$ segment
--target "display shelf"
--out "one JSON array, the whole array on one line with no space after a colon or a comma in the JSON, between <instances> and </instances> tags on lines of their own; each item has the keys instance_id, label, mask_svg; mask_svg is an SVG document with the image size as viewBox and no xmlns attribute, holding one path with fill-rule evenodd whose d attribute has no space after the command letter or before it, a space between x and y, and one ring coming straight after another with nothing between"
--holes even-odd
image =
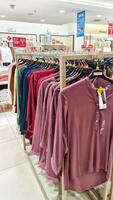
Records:
<instances>
[{"instance_id":1,"label":"display shelf","mask_svg":"<svg viewBox=\"0 0 113 200\"><path fill-rule=\"evenodd\" d=\"M51 44L47 45L46 43L45 45L45 36L44 34L40 34L39 36L39 40L43 48L43 46L47 46L46 47L48 46L52 48L52 47L55 48L53 47L59 48L57 47L61 48L59 47L64 47L64 45L67 49L69 51L73 52L74 50L74 35L51 35Z\"/></svg>"},{"instance_id":2,"label":"display shelf","mask_svg":"<svg viewBox=\"0 0 113 200\"><path fill-rule=\"evenodd\" d=\"M56 44L57 45L52 44L50 45L42 45L42 51L46 51L59 50L59 51L64 49L64 45L60 45Z\"/></svg>"}]
</instances>

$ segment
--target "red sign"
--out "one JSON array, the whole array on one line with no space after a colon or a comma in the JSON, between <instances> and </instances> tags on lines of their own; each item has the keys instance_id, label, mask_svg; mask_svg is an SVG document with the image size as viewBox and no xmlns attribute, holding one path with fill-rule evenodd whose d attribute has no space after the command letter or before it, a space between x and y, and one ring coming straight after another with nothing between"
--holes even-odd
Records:
<instances>
[{"instance_id":1,"label":"red sign","mask_svg":"<svg viewBox=\"0 0 113 200\"><path fill-rule=\"evenodd\" d=\"M110 23L108 26L108 36L113 36L113 24Z\"/></svg>"},{"instance_id":2,"label":"red sign","mask_svg":"<svg viewBox=\"0 0 113 200\"><path fill-rule=\"evenodd\" d=\"M26 47L26 38L18 37L13 37L13 47Z\"/></svg>"},{"instance_id":3,"label":"red sign","mask_svg":"<svg viewBox=\"0 0 113 200\"><path fill-rule=\"evenodd\" d=\"M12 38L9 36L7 38L8 41L11 41Z\"/></svg>"}]
</instances>

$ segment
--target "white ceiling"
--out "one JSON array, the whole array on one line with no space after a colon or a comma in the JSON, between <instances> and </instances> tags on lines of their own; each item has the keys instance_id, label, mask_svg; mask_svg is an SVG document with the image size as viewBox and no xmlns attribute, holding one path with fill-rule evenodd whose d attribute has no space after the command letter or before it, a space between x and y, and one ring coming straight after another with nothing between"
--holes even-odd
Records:
<instances>
[{"instance_id":1,"label":"white ceiling","mask_svg":"<svg viewBox=\"0 0 113 200\"><path fill-rule=\"evenodd\" d=\"M4 15L7 17L5 18L0 18L1 20L20 21L29 22L40 23L41 18L47 20L43 23L52 24L63 24L75 21L76 17L75 18L75 13L82 10L86 10L87 15L87 19L86 17L88 23L101 23L105 24L109 22L113 22L113 0L105 0L107 1L101 0L73 0L5 0L1 0L0 3L0 16ZM94 19L99 19L95 16L99 14L103 15L102 16L100 22L95 22ZM15 8L11 10L10 6L11 4L15 4ZM63 9L66 12L62 14L58 11ZM28 13L33 13L33 15L28 15Z\"/></svg>"}]
</instances>

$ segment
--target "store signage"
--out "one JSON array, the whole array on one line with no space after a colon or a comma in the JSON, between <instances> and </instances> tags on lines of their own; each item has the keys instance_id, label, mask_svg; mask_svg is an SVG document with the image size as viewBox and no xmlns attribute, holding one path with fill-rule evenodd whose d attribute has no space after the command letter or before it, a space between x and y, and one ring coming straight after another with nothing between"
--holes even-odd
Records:
<instances>
[{"instance_id":1,"label":"store signage","mask_svg":"<svg viewBox=\"0 0 113 200\"><path fill-rule=\"evenodd\" d=\"M85 11L84 11L77 13L77 37L83 37L85 33Z\"/></svg>"},{"instance_id":2,"label":"store signage","mask_svg":"<svg viewBox=\"0 0 113 200\"><path fill-rule=\"evenodd\" d=\"M108 36L113 36L113 24L111 23L109 24L108 25Z\"/></svg>"},{"instance_id":3,"label":"store signage","mask_svg":"<svg viewBox=\"0 0 113 200\"><path fill-rule=\"evenodd\" d=\"M108 25L98 24L86 24L85 27L85 32L86 36L88 33L88 35L99 34L101 36L102 34L102 37L105 33L107 36L108 32Z\"/></svg>"},{"instance_id":4,"label":"store signage","mask_svg":"<svg viewBox=\"0 0 113 200\"><path fill-rule=\"evenodd\" d=\"M7 40L10 41L12 40L12 37L11 36L7 36Z\"/></svg>"},{"instance_id":5,"label":"store signage","mask_svg":"<svg viewBox=\"0 0 113 200\"><path fill-rule=\"evenodd\" d=\"M20 47L25 48L26 46L26 38L20 37L13 37L13 47Z\"/></svg>"}]
</instances>

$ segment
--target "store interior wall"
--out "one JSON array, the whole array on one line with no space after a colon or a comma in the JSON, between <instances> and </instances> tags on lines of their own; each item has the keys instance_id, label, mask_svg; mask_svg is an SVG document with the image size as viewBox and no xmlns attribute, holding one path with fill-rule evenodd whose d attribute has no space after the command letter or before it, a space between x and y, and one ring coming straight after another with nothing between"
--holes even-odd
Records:
<instances>
[{"instance_id":1,"label":"store interior wall","mask_svg":"<svg viewBox=\"0 0 113 200\"><path fill-rule=\"evenodd\" d=\"M76 50L79 51L81 50L81 46L83 43L83 37L77 38L76 37L76 23L71 23L60 25L59 25L41 24L21 22L10 21L0 20L0 32L20 33L27 34L37 34L37 41L39 41L39 34L45 34L45 33L48 29L52 34L61 35L73 34L75 35L75 39L74 44L75 44L74 48L75 52ZM86 35L90 34L94 35L98 35L103 37L107 36L107 33L108 25L94 24L86 24Z\"/></svg>"},{"instance_id":2,"label":"store interior wall","mask_svg":"<svg viewBox=\"0 0 113 200\"><path fill-rule=\"evenodd\" d=\"M85 32L85 36L87 36L91 35L92 37L99 38L107 38L108 36L108 25L106 24L91 24L87 23L86 25ZM81 51L81 45L83 44L84 40L84 38L82 37L77 38L76 35L76 23L68 23L70 24L65 24L64 27L66 33L69 34L74 34L75 36L75 40L74 45L75 43L74 50L77 51Z\"/></svg>"},{"instance_id":3,"label":"store interior wall","mask_svg":"<svg viewBox=\"0 0 113 200\"><path fill-rule=\"evenodd\" d=\"M2 21L1 19L0 24L0 32L5 32L16 33L33 34L37 34L37 39L39 39L39 34L46 34L44 33L48 30L53 34L59 35L62 34L67 34L67 33L63 25L56 25L44 24L28 23L23 22L7 21Z\"/></svg>"}]
</instances>

